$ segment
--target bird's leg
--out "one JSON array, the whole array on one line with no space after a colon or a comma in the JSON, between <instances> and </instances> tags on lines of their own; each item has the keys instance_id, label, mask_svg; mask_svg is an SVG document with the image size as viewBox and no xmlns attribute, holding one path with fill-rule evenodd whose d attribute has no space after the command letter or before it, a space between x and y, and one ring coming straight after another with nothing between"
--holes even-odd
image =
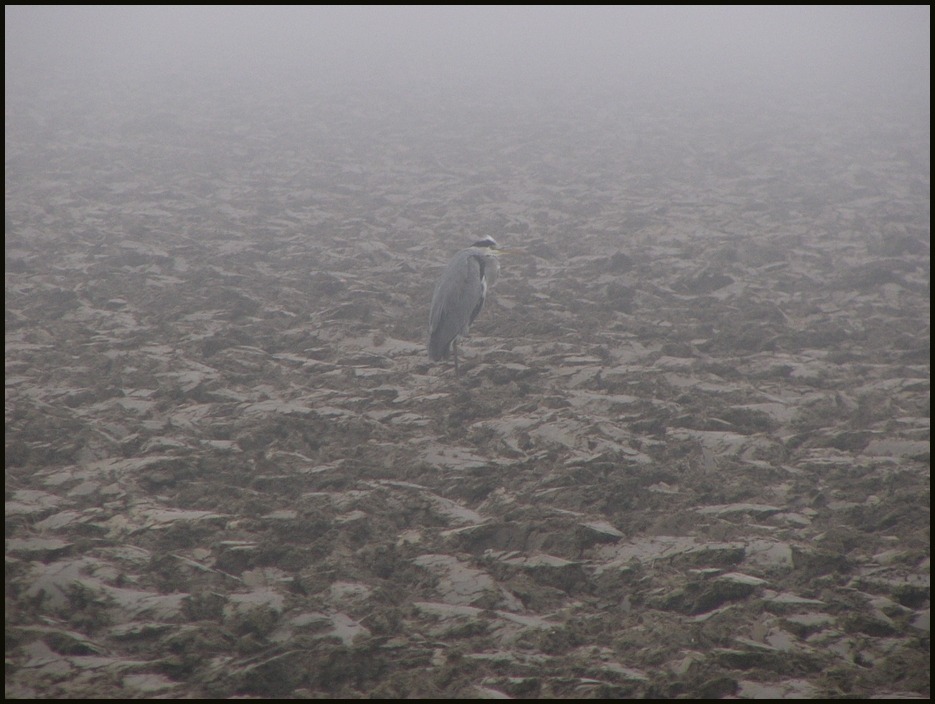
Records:
<instances>
[{"instance_id":1,"label":"bird's leg","mask_svg":"<svg viewBox=\"0 0 935 704\"><path fill-rule=\"evenodd\" d=\"M460 372L459 367L457 349L457 338L453 342L453 347L454 361L456 373L457 376L460 376Z\"/></svg>"}]
</instances>

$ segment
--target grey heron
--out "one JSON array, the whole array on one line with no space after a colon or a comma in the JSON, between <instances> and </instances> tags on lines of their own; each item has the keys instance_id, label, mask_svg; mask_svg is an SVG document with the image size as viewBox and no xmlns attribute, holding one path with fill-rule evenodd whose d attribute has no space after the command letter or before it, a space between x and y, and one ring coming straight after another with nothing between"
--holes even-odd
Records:
<instances>
[{"instance_id":1,"label":"grey heron","mask_svg":"<svg viewBox=\"0 0 935 704\"><path fill-rule=\"evenodd\" d=\"M428 355L433 362L448 358L449 352L453 349L456 374L459 373L457 350L458 338L467 334L474 320L481 310L484 303L488 287L494 285L499 273L498 253L511 251L500 249L493 237L487 236L458 253L451 259L439 280L433 294L429 322Z\"/></svg>"}]
</instances>

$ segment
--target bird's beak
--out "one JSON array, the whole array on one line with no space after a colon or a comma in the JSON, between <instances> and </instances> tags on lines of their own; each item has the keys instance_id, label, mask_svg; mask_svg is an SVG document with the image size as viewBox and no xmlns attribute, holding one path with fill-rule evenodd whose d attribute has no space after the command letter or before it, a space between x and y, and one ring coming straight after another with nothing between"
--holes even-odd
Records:
<instances>
[{"instance_id":1,"label":"bird's beak","mask_svg":"<svg viewBox=\"0 0 935 704\"><path fill-rule=\"evenodd\" d=\"M524 253L524 250L516 248L497 248L495 251L499 254L519 254Z\"/></svg>"}]
</instances>

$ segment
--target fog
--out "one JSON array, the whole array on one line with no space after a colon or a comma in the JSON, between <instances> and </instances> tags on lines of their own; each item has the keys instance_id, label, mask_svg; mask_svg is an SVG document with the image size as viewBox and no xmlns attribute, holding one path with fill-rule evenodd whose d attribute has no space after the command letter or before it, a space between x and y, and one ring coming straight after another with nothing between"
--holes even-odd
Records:
<instances>
[{"instance_id":1,"label":"fog","mask_svg":"<svg viewBox=\"0 0 935 704\"><path fill-rule=\"evenodd\" d=\"M901 698L930 696L930 8L925 7L5 7L5 182L7 693L10 698L293 697L365 698ZM454 254L486 234L512 250L460 350L460 373L425 353L434 284Z\"/></svg>"},{"instance_id":2,"label":"fog","mask_svg":"<svg viewBox=\"0 0 935 704\"><path fill-rule=\"evenodd\" d=\"M424 82L480 82L491 87L541 81L557 86L570 82L598 87L631 81L663 88L667 84L697 83L702 90L736 82L738 90L760 83L818 83L831 90L844 86L886 91L895 84L905 90L928 91L929 7L614 7L424 7L7 7L5 11L6 81L31 68L46 76L65 75L75 81L100 75L144 76L179 71L194 79L213 80L215 70L262 81L295 72L309 80L352 83L358 80L386 81L399 86Z\"/></svg>"},{"instance_id":3,"label":"fog","mask_svg":"<svg viewBox=\"0 0 935 704\"><path fill-rule=\"evenodd\" d=\"M268 131L282 149L295 148L312 160L333 152L338 137L377 148L401 147L446 154L445 163L469 166L471 159L493 162L541 129L540 152L559 149L557 169L580 170L592 148L616 159L618 169L631 173L682 170L679 178L698 181L705 175L673 162L679 152L701 147L726 152L716 142L757 147L836 134L850 142L850 155L861 161L880 133L926 135L930 112L930 8L926 7L326 7L6 6L5 11L5 85L8 188L20 169L45 169L42 153L26 146L40 134L40 144L68 147L78 134L139 126L153 119L175 121L177 129L161 137L166 155L179 139L200 154L223 158ZM644 128L657 123L672 129L654 149ZM209 141L199 143L194 124L218 119ZM359 167L378 173L372 153L355 155ZM223 119L240 119L235 135ZM257 164L242 160L238 168L248 171Z\"/></svg>"}]
</instances>

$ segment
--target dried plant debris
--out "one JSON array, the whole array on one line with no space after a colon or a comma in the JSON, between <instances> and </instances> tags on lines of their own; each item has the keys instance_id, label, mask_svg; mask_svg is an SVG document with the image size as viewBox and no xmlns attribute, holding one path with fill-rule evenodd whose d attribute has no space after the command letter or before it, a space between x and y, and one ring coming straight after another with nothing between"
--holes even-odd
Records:
<instances>
[{"instance_id":1,"label":"dried plant debris","mask_svg":"<svg viewBox=\"0 0 935 704\"><path fill-rule=\"evenodd\" d=\"M907 123L882 100L873 115L808 100L714 124L669 110L662 94L637 106L605 98L542 110L524 93L449 111L426 95L408 107L389 91L283 95L271 86L229 110L184 85L145 87L158 115L133 98L84 104L84 117L62 133L73 95L7 92L6 417L7 696L92 697L926 697L930 686L929 420L930 342L928 128ZM487 232L525 252L503 260L501 276L462 351L462 375L428 360L423 346L432 284L449 255Z\"/></svg>"}]
</instances>

